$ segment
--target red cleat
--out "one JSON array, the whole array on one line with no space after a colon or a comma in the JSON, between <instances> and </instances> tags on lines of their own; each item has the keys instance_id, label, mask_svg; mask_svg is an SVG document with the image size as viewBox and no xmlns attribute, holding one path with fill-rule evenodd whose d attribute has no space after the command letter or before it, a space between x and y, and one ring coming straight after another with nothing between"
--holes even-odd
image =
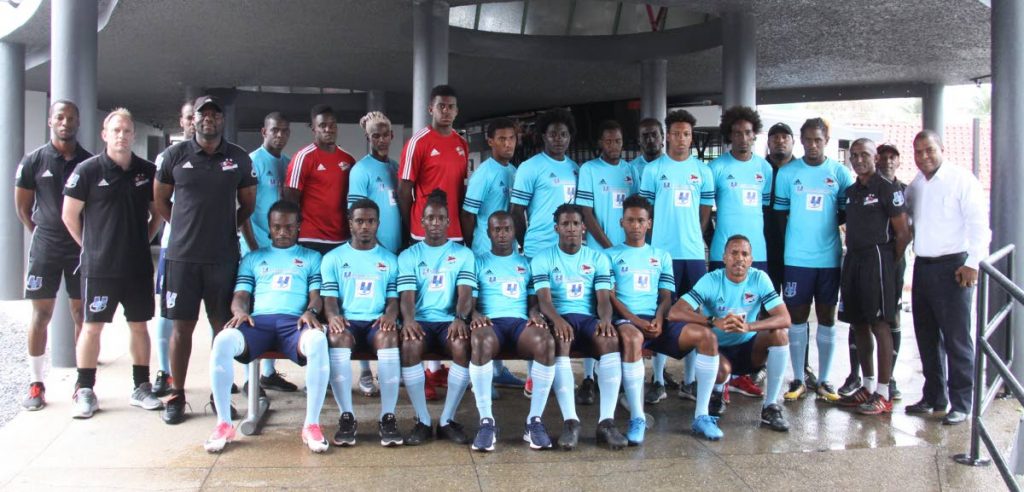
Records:
<instances>
[{"instance_id":1,"label":"red cleat","mask_svg":"<svg viewBox=\"0 0 1024 492\"><path fill-rule=\"evenodd\" d=\"M528 377L525 382L524 387L523 393L526 398L531 398L533 391L533 384L532 377Z\"/></svg>"},{"instance_id":2,"label":"red cleat","mask_svg":"<svg viewBox=\"0 0 1024 492\"><path fill-rule=\"evenodd\" d=\"M729 386L734 390L739 393L746 396L756 398L762 398L764 395L763 390L747 375L743 375L733 379L729 382Z\"/></svg>"},{"instance_id":3,"label":"red cleat","mask_svg":"<svg viewBox=\"0 0 1024 492\"><path fill-rule=\"evenodd\" d=\"M427 386L442 387L447 387L448 369L443 363L437 372L426 369L425 371L425 375Z\"/></svg>"}]
</instances>

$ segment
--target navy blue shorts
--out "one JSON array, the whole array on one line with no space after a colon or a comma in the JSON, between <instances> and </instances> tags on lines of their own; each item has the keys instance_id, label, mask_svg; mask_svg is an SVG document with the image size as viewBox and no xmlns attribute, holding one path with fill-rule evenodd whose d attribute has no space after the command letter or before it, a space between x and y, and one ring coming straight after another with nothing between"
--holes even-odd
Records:
<instances>
[{"instance_id":1,"label":"navy blue shorts","mask_svg":"<svg viewBox=\"0 0 1024 492\"><path fill-rule=\"evenodd\" d=\"M306 358L299 354L298 346L300 337L302 332L298 328L299 317L291 315L258 315L252 317L255 322L255 326L245 323L238 328L244 337L246 345L246 351L235 359L242 364L251 362L267 352L274 351L282 353L298 365L302 366L306 365Z\"/></svg>"},{"instance_id":2,"label":"navy blue shorts","mask_svg":"<svg viewBox=\"0 0 1024 492\"><path fill-rule=\"evenodd\" d=\"M349 324L348 329L352 335L355 341L352 349L352 353L359 353L376 354L373 341L380 328L373 325L377 321L364 321L348 320Z\"/></svg>"},{"instance_id":3,"label":"navy blue shorts","mask_svg":"<svg viewBox=\"0 0 1024 492\"><path fill-rule=\"evenodd\" d=\"M746 375L753 374L759 371L763 366L754 367L752 360L753 351L757 336L754 336L748 341L740 344L727 346L719 346L719 356L727 359L732 367L731 374L736 375Z\"/></svg>"},{"instance_id":4,"label":"navy blue shorts","mask_svg":"<svg viewBox=\"0 0 1024 492\"><path fill-rule=\"evenodd\" d=\"M680 260L672 259L673 274L675 281L675 291L674 300L689 292L702 276L708 272L707 265L704 260Z\"/></svg>"},{"instance_id":5,"label":"navy blue shorts","mask_svg":"<svg viewBox=\"0 0 1024 492\"><path fill-rule=\"evenodd\" d=\"M593 339L599 322L598 318L589 315L570 313L561 316L573 327L574 333L574 338L569 350L581 352L585 354L594 355Z\"/></svg>"},{"instance_id":6,"label":"navy blue shorts","mask_svg":"<svg viewBox=\"0 0 1024 492\"><path fill-rule=\"evenodd\" d=\"M692 350L682 351L679 347L679 338L686 323L676 322L667 322L659 336L653 339L644 339L643 348L658 353L677 359L681 359L687 355ZM614 322L615 326L620 326L624 324L629 324L629 320L621 319ZM654 316L642 315L637 316L647 321L651 321Z\"/></svg>"},{"instance_id":7,"label":"navy blue shorts","mask_svg":"<svg viewBox=\"0 0 1024 492\"><path fill-rule=\"evenodd\" d=\"M766 261L753 261L751 267L768 273L768 265ZM725 267L724 261L711 261L710 264L709 271L714 271Z\"/></svg>"},{"instance_id":8,"label":"navy blue shorts","mask_svg":"<svg viewBox=\"0 0 1024 492\"><path fill-rule=\"evenodd\" d=\"M527 319L506 317L504 318L492 318L493 329L499 341L500 351L507 352L518 352L517 346L519 338L526 327Z\"/></svg>"},{"instance_id":9,"label":"navy blue shorts","mask_svg":"<svg viewBox=\"0 0 1024 492\"><path fill-rule=\"evenodd\" d=\"M448 332L451 322L432 322L420 321L419 323L424 333L424 353L445 354L447 353L446 347L448 346Z\"/></svg>"},{"instance_id":10,"label":"navy blue shorts","mask_svg":"<svg viewBox=\"0 0 1024 492\"><path fill-rule=\"evenodd\" d=\"M837 305L840 286L840 268L815 268L799 267L786 265L784 269L783 300L789 306L800 306L812 304L812 300L817 303L824 305L833 306Z\"/></svg>"}]
</instances>

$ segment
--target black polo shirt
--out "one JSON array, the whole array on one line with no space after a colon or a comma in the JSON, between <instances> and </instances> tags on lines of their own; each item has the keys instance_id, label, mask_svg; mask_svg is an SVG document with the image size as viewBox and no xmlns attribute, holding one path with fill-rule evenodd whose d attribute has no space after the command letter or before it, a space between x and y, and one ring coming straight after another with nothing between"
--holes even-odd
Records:
<instances>
[{"instance_id":1,"label":"black polo shirt","mask_svg":"<svg viewBox=\"0 0 1024 492\"><path fill-rule=\"evenodd\" d=\"M62 220L63 192L64 184L78 164L89 158L93 155L77 144L72 160L66 160L50 141L25 156L17 168L15 186L20 188L33 190L35 194L32 216L32 220L36 225L34 240L43 242L41 251L46 250L48 257L51 253L55 256L77 255L80 249L68 232Z\"/></svg>"},{"instance_id":2,"label":"black polo shirt","mask_svg":"<svg viewBox=\"0 0 1024 492\"><path fill-rule=\"evenodd\" d=\"M122 169L104 152L81 163L67 181L63 195L85 202L82 214L82 236L83 244L80 268L83 276L98 278L121 278L138 275L151 276L153 269L149 247L148 226L150 205L153 198L153 181L156 165L133 154L128 169Z\"/></svg>"},{"instance_id":3,"label":"black polo shirt","mask_svg":"<svg viewBox=\"0 0 1024 492\"><path fill-rule=\"evenodd\" d=\"M786 164L778 166L772 165L773 170L771 191L769 204L764 210L764 233L768 254L768 262L782 264L784 252L785 232L781 222L789 213L775 210L774 206L776 199L776 181L778 173Z\"/></svg>"},{"instance_id":4,"label":"black polo shirt","mask_svg":"<svg viewBox=\"0 0 1024 492\"><path fill-rule=\"evenodd\" d=\"M192 139L173 145L160 154L156 161L158 182L174 185L171 222L172 232L166 255L168 260L202 263L238 262L239 256L236 216L238 189L255 186L257 182L250 158L243 149L223 139L213 154L207 154L196 141Z\"/></svg>"},{"instance_id":5,"label":"black polo shirt","mask_svg":"<svg viewBox=\"0 0 1024 492\"><path fill-rule=\"evenodd\" d=\"M869 247L888 244L894 240L894 236L890 221L891 218L907 212L903 193L894 183L887 180L876 172L869 179L865 186L858 178L846 191L847 200L846 209L846 243L848 250L853 251Z\"/></svg>"}]
</instances>

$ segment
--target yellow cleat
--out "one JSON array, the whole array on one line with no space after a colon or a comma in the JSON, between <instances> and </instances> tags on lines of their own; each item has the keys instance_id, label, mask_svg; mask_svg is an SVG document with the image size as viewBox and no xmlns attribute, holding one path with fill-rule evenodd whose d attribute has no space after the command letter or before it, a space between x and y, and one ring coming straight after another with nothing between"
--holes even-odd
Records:
<instances>
[{"instance_id":1,"label":"yellow cleat","mask_svg":"<svg viewBox=\"0 0 1024 492\"><path fill-rule=\"evenodd\" d=\"M795 401L801 399L805 394L807 390L803 382L799 380L794 380L790 382L789 390L783 395L784 401Z\"/></svg>"}]
</instances>

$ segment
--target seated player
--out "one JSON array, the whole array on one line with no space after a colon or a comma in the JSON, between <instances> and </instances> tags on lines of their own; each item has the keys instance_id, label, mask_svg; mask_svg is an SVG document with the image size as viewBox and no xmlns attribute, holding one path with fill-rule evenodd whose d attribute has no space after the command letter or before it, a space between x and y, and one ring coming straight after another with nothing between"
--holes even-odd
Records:
<instances>
[{"instance_id":1,"label":"seated player","mask_svg":"<svg viewBox=\"0 0 1024 492\"><path fill-rule=\"evenodd\" d=\"M693 431L712 440L716 440L722 436L714 419L708 416L708 404L719 365L717 342L711 330L703 326L676 322L665 325L665 318L669 311L675 286L671 256L666 252L646 244L645 239L650 228L653 208L649 201L639 195L630 195L623 203L623 216L619 222L625 233L625 242L608 250L615 289L611 301L617 313L615 324L622 342L622 378L626 398L631 415L629 430L626 436L630 445L638 445L643 442L646 424L642 398L644 374L642 349L646 348L680 360L696 347L698 354L695 361L698 394ZM663 383L656 383L652 386L660 389L659 401L667 397Z\"/></svg>"},{"instance_id":2,"label":"seated player","mask_svg":"<svg viewBox=\"0 0 1024 492\"><path fill-rule=\"evenodd\" d=\"M472 450L493 451L496 440L496 429L493 415L491 389L493 377L492 360L503 350L533 361L530 374L534 385L523 439L534 449L547 449L553 446L541 419L554 378L554 341L538 308L532 285L528 261L515 250L515 227L511 215L503 210L490 215L486 225L491 250L476 257L476 270L479 274L476 308L471 326L472 359L469 371L480 419L480 427L472 446Z\"/></svg>"},{"instance_id":3,"label":"seated player","mask_svg":"<svg viewBox=\"0 0 1024 492\"><path fill-rule=\"evenodd\" d=\"M331 371L330 384L340 412L339 428L332 442L339 447L355 445L357 424L352 407L352 379L351 358L353 351L363 353L377 353L382 401L378 429L382 447L403 445L403 438L398 431L395 411L398 395L400 374L397 288L398 268L397 257L377 241L380 209L374 201L364 198L353 202L349 209L348 218L352 239L324 256L321 269L323 280L322 294L328 326L329 355Z\"/></svg>"},{"instance_id":4,"label":"seated player","mask_svg":"<svg viewBox=\"0 0 1024 492\"><path fill-rule=\"evenodd\" d=\"M418 445L432 438L434 434L430 415L426 405L425 378L421 364L424 353L440 353L452 359L453 365L448 373L446 401L436 431L437 437L444 437L458 444L468 444L469 440L462 425L452 419L469 384L470 334L469 324L473 308L472 292L477 286L473 253L469 249L448 239L449 214L447 196L441 189L434 189L427 197L421 221L425 234L424 240L403 251L399 257L399 275L397 280L403 326L401 352L402 378L416 414L416 422L411 433L405 440L405 445Z\"/></svg>"},{"instance_id":5,"label":"seated player","mask_svg":"<svg viewBox=\"0 0 1024 492\"><path fill-rule=\"evenodd\" d=\"M321 453L330 447L320 427L319 420L330 373L327 339L317 318L322 303L319 292L321 282L319 253L298 245L297 241L301 218L299 206L292 201L281 200L272 205L268 214L272 245L248 253L240 263L235 291L231 307L232 317L214 340L210 358L211 383L218 424L204 446L209 453L219 452L236 436L230 413L230 399L233 372L231 358L246 365L268 351L282 352L297 364L306 366L306 415L300 437L312 452ZM251 315L248 309L255 296Z\"/></svg>"},{"instance_id":6,"label":"seated player","mask_svg":"<svg viewBox=\"0 0 1024 492\"><path fill-rule=\"evenodd\" d=\"M767 365L766 390L761 415L761 425L783 433L790 428L778 404L789 354L789 344L786 331L791 321L788 312L775 290L766 272L750 267L753 261L750 241L743 235L734 235L726 240L723 260L725 267L706 274L691 291L680 298L670 312L669 319L713 328L718 341L720 360L720 369L711 399L710 414L716 418L724 411L723 388L730 374L751 375ZM763 308L769 314L765 319L756 320Z\"/></svg>"},{"instance_id":7,"label":"seated player","mask_svg":"<svg viewBox=\"0 0 1024 492\"><path fill-rule=\"evenodd\" d=\"M619 337L612 322L610 267L607 256L582 245L585 229L581 207L571 204L564 204L555 209L554 216L558 244L540 252L531 261L533 281L541 312L552 323L556 346L554 390L565 423L558 444L565 450L574 449L578 443L580 424L575 408L573 389L573 378L569 357L572 350L577 350L599 359L597 371L600 395L599 418L596 435L598 443L607 443L614 451L626 447L627 441L614 424L614 413L622 376L621 359L619 352Z\"/></svg>"}]
</instances>

